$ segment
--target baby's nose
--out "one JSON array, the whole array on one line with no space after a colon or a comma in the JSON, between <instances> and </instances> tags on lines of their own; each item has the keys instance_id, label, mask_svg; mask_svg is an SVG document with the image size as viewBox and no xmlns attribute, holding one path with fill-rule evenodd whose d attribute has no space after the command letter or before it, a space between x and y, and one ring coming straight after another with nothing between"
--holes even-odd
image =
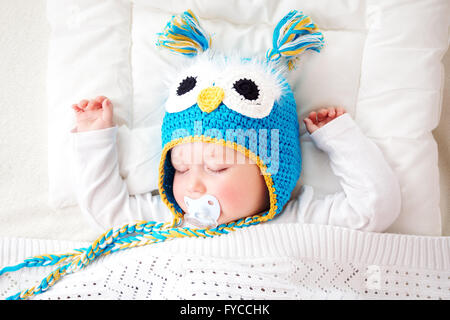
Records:
<instances>
[{"instance_id":1,"label":"baby's nose","mask_svg":"<svg viewBox=\"0 0 450 320\"><path fill-rule=\"evenodd\" d=\"M201 195L205 193L206 192L206 188L200 176L194 175L192 175L191 178L188 183L188 190L189 194L194 195Z\"/></svg>"}]
</instances>

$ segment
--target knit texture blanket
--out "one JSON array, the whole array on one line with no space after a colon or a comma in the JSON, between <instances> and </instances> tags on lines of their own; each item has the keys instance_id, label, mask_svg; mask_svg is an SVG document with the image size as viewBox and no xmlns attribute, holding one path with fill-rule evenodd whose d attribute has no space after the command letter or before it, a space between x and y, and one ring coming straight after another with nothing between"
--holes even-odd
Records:
<instances>
[{"instance_id":1,"label":"knit texture blanket","mask_svg":"<svg viewBox=\"0 0 450 320\"><path fill-rule=\"evenodd\" d=\"M35 299L292 299L450 299L450 237L436 237L370 233L329 226L298 224L264 224L211 239L192 238L176 240L122 251L103 257L80 271L65 276L46 292L33 297ZM67 252L72 249L90 245L86 243L10 238L0 238L0 266L13 264L30 255ZM5 298L39 283L42 278L53 270L55 266L51 267L25 269L0 276L0 298Z\"/></svg>"}]
</instances>

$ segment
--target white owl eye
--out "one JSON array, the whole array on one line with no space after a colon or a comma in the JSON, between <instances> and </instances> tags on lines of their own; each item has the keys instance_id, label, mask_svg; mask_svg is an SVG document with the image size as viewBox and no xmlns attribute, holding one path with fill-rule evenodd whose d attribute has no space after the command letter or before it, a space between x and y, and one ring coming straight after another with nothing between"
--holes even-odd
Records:
<instances>
[{"instance_id":1,"label":"white owl eye","mask_svg":"<svg viewBox=\"0 0 450 320\"><path fill-rule=\"evenodd\" d=\"M201 90L210 86L213 82L213 78L216 73L214 66L209 61L198 61L198 62L184 69L173 81L165 107L167 112L171 113L183 111L196 104L198 96Z\"/></svg>"},{"instance_id":2,"label":"white owl eye","mask_svg":"<svg viewBox=\"0 0 450 320\"><path fill-rule=\"evenodd\" d=\"M269 115L275 101L278 96L278 84L270 75L255 69L249 70L245 70L245 68L233 68L225 72L225 76L217 84L223 87L225 93L224 104L229 108L243 115L253 118L263 118Z\"/></svg>"},{"instance_id":3,"label":"white owl eye","mask_svg":"<svg viewBox=\"0 0 450 320\"><path fill-rule=\"evenodd\" d=\"M190 107L196 103L202 77L197 73L193 72L191 73L186 73L178 77L174 82L170 91L168 99L165 105L167 112L171 113L178 112L182 111Z\"/></svg>"}]
</instances>

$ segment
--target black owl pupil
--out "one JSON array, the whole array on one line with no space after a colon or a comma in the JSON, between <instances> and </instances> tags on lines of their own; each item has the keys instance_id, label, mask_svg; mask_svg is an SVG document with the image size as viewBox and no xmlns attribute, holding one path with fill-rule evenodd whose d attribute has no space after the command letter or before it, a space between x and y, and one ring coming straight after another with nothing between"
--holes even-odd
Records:
<instances>
[{"instance_id":1,"label":"black owl pupil","mask_svg":"<svg viewBox=\"0 0 450 320\"><path fill-rule=\"evenodd\" d=\"M234 83L233 88L241 95L246 99L249 100L255 100L258 98L259 94L259 90L257 85L252 80L246 79L240 79Z\"/></svg>"},{"instance_id":2,"label":"black owl pupil","mask_svg":"<svg viewBox=\"0 0 450 320\"><path fill-rule=\"evenodd\" d=\"M180 96L190 91L195 87L196 83L197 82L195 77L190 76L186 78L179 84L179 85L177 89L177 95Z\"/></svg>"}]
</instances>

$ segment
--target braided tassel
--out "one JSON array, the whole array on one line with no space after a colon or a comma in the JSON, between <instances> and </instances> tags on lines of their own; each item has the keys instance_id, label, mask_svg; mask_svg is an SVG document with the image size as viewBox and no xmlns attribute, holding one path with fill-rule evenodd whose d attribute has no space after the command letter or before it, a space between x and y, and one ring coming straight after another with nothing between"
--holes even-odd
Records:
<instances>
[{"instance_id":1,"label":"braided tassel","mask_svg":"<svg viewBox=\"0 0 450 320\"><path fill-rule=\"evenodd\" d=\"M9 272L16 271L24 267L45 266L59 264L66 261L67 263L57 268L43 279L39 285L20 292L7 298L9 300L23 300L46 291L65 275L75 272L85 267L93 261L101 256L105 256L115 252L127 249L139 247L172 239L190 237L209 238L226 234L237 229L247 227L258 224L267 220L267 216L263 216L255 215L255 216L244 218L226 225L222 225L212 229L195 229L179 227L174 227L174 223L158 223L151 221L139 221L133 224L127 224L118 228L112 228L103 234L90 246L86 248L76 249L76 253L57 255L46 255L33 257L25 260L27 262L11 267L6 267L0 270L0 275ZM46 261L45 257L51 257Z\"/></svg>"},{"instance_id":2,"label":"braided tassel","mask_svg":"<svg viewBox=\"0 0 450 320\"><path fill-rule=\"evenodd\" d=\"M4 268L0 270L0 276L5 273L17 271L23 268L40 267L44 267L58 264L66 261L70 261L76 256L80 254L79 252L74 252L76 253L71 253L58 255L54 254L49 254L37 256L25 259L24 262L18 264L14 266L9 266ZM77 249L79 251L83 249Z\"/></svg>"},{"instance_id":3,"label":"braided tassel","mask_svg":"<svg viewBox=\"0 0 450 320\"><path fill-rule=\"evenodd\" d=\"M277 25L274 30L273 37L273 48L267 51L266 56L269 61L278 61L282 56L286 58L290 70L294 69L294 62L298 59L298 55L302 54L305 50L312 50L319 52L323 45L324 44L323 35L312 21L310 17L297 12L296 9L288 13Z\"/></svg>"},{"instance_id":4,"label":"braided tassel","mask_svg":"<svg viewBox=\"0 0 450 320\"><path fill-rule=\"evenodd\" d=\"M6 298L6 300L24 300L41 293L46 291L52 286L63 276L68 272L68 268L70 267L71 263L62 266L58 268L43 279L39 285L40 286L35 286L31 288L20 292L10 297Z\"/></svg>"},{"instance_id":5,"label":"braided tassel","mask_svg":"<svg viewBox=\"0 0 450 320\"><path fill-rule=\"evenodd\" d=\"M163 33L158 33L158 38L156 44L157 45L187 56L194 56L207 50L211 44L211 39L200 25L198 20L194 13L190 10L188 10L181 14L173 16L166 26Z\"/></svg>"},{"instance_id":6,"label":"braided tassel","mask_svg":"<svg viewBox=\"0 0 450 320\"><path fill-rule=\"evenodd\" d=\"M42 280L39 286L30 288L6 299L27 299L34 295L44 292L56 283L59 279L65 275L76 271L84 267L97 258L103 255L107 255L113 252L124 249L148 244L148 240L144 243L139 243L126 238L131 234L136 233L151 233L154 228L161 228L167 226L168 224L152 222L139 221L128 226L128 224L116 229L112 228L102 235L90 246L86 248L76 249L76 253L63 254L59 255L44 255L32 257L24 260L24 262L14 266L7 266L0 270L0 275L9 272L17 271L24 267L47 266L59 264L63 262L69 262L64 265L56 269ZM133 246L123 244L133 242Z\"/></svg>"}]
</instances>

